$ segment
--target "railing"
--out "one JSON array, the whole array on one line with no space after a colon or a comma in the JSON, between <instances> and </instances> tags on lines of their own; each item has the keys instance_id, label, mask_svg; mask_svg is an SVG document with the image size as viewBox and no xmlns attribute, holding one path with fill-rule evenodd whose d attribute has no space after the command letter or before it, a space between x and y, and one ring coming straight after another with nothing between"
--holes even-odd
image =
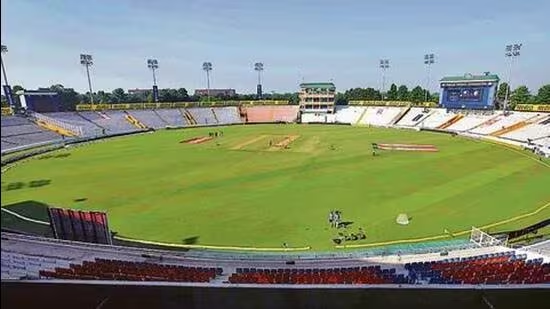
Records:
<instances>
[{"instance_id":1,"label":"railing","mask_svg":"<svg viewBox=\"0 0 550 309\"><path fill-rule=\"evenodd\" d=\"M166 109L177 108L200 107L218 107L229 106L252 105L289 105L289 101L283 100L250 100L248 101L223 101L201 102L176 102L154 103L142 103L120 104L80 104L76 106L76 111L114 110L150 109Z\"/></svg>"},{"instance_id":2,"label":"railing","mask_svg":"<svg viewBox=\"0 0 550 309\"><path fill-rule=\"evenodd\" d=\"M57 119L38 113L34 112L28 112L27 114L30 118L36 122L38 121L42 121L46 123L47 124L51 124L62 129L63 129L76 136L82 136L82 128L79 126L74 125L66 123Z\"/></svg>"}]
</instances>

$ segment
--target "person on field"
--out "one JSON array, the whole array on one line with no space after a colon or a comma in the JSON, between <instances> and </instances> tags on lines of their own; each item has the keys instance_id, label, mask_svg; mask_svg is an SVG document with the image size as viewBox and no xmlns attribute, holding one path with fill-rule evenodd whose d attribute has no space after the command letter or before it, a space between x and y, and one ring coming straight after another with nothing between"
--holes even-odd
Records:
<instances>
[{"instance_id":1,"label":"person on field","mask_svg":"<svg viewBox=\"0 0 550 309\"><path fill-rule=\"evenodd\" d=\"M333 211L330 211L328 218L329 224L332 228L333 226L334 216Z\"/></svg>"}]
</instances>

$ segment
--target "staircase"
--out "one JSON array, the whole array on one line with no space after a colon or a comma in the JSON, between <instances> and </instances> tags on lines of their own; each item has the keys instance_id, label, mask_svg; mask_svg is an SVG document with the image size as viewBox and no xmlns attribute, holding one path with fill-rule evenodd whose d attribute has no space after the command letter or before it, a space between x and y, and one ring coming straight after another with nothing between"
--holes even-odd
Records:
<instances>
[{"instance_id":1,"label":"staircase","mask_svg":"<svg viewBox=\"0 0 550 309\"><path fill-rule=\"evenodd\" d=\"M368 108L369 107L365 107L363 111L358 119L355 124L355 125L359 125L367 112Z\"/></svg>"},{"instance_id":2,"label":"staircase","mask_svg":"<svg viewBox=\"0 0 550 309\"><path fill-rule=\"evenodd\" d=\"M504 128L498 130L489 134L491 136L496 136L494 137L500 136L519 129L531 124L536 123L541 120L547 116L535 116L526 120L518 122L514 124Z\"/></svg>"},{"instance_id":3,"label":"staircase","mask_svg":"<svg viewBox=\"0 0 550 309\"><path fill-rule=\"evenodd\" d=\"M492 117L489 119L467 130L467 131L471 131L475 129L489 125L491 125L499 120L502 115L503 114L497 114L496 116Z\"/></svg>"},{"instance_id":4,"label":"staircase","mask_svg":"<svg viewBox=\"0 0 550 309\"><path fill-rule=\"evenodd\" d=\"M397 123L408 113L411 108L409 105L407 108L406 108L402 111L395 117L394 118L390 123L390 125L393 125Z\"/></svg>"},{"instance_id":5,"label":"staircase","mask_svg":"<svg viewBox=\"0 0 550 309\"><path fill-rule=\"evenodd\" d=\"M147 129L148 127L142 123L137 119L133 116L129 114L129 113L125 111L125 116L124 116L127 121L134 126L139 129Z\"/></svg>"},{"instance_id":6,"label":"staircase","mask_svg":"<svg viewBox=\"0 0 550 309\"><path fill-rule=\"evenodd\" d=\"M166 124L164 125L170 125L168 121L167 121L163 118L161 116L155 109L152 109L153 113L160 119Z\"/></svg>"},{"instance_id":7,"label":"staircase","mask_svg":"<svg viewBox=\"0 0 550 309\"><path fill-rule=\"evenodd\" d=\"M439 129L445 129L449 127L460 120L465 117L464 115L460 114L458 114L446 122L436 128Z\"/></svg>"},{"instance_id":8,"label":"staircase","mask_svg":"<svg viewBox=\"0 0 550 309\"><path fill-rule=\"evenodd\" d=\"M238 110L240 117L243 122L243 123L247 123L248 121L247 113L246 108L245 108L240 105L239 104Z\"/></svg>"},{"instance_id":9,"label":"staircase","mask_svg":"<svg viewBox=\"0 0 550 309\"><path fill-rule=\"evenodd\" d=\"M189 125L197 125L197 123L193 116L192 115L188 110L182 108L180 111L185 120L188 124Z\"/></svg>"},{"instance_id":10,"label":"staircase","mask_svg":"<svg viewBox=\"0 0 550 309\"><path fill-rule=\"evenodd\" d=\"M221 123L220 122L215 112L214 108L211 108L211 111L217 124Z\"/></svg>"}]
</instances>

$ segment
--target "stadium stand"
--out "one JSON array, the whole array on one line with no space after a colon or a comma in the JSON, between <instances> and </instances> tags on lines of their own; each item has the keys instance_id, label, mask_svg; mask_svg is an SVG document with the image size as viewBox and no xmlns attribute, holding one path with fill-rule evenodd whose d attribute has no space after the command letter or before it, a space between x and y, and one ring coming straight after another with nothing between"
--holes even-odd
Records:
<instances>
[{"instance_id":1,"label":"stadium stand","mask_svg":"<svg viewBox=\"0 0 550 309\"><path fill-rule=\"evenodd\" d=\"M283 122L295 122L297 119L299 106L249 106L245 108L248 122L255 123Z\"/></svg>"},{"instance_id":2,"label":"stadium stand","mask_svg":"<svg viewBox=\"0 0 550 309\"><path fill-rule=\"evenodd\" d=\"M396 274L396 268L382 269L380 265L375 266L351 267L323 268L302 268L284 269L280 268L276 269L252 268L237 268L236 273L232 274L228 281L232 283L278 284L398 284L413 283L403 274Z\"/></svg>"},{"instance_id":3,"label":"stadium stand","mask_svg":"<svg viewBox=\"0 0 550 309\"><path fill-rule=\"evenodd\" d=\"M356 124L363 125L386 126L391 125L393 120L403 112L407 108L397 107L381 107L373 106L371 107L367 107L366 113L363 116Z\"/></svg>"},{"instance_id":4,"label":"stadium stand","mask_svg":"<svg viewBox=\"0 0 550 309\"><path fill-rule=\"evenodd\" d=\"M515 255L513 251L509 252L440 261L436 262L431 261L416 263L406 264L405 267L409 271L409 275L412 280L426 280L425 283L436 284L523 284L546 283L550 282L550 264L547 263L543 264L543 259L526 260L527 255Z\"/></svg>"},{"instance_id":5,"label":"stadium stand","mask_svg":"<svg viewBox=\"0 0 550 309\"><path fill-rule=\"evenodd\" d=\"M56 112L52 113L48 113L48 116L59 119L65 122L77 126L81 126L84 136L96 136L101 134L101 127L94 123L82 117L79 113L75 112Z\"/></svg>"},{"instance_id":6,"label":"stadium stand","mask_svg":"<svg viewBox=\"0 0 550 309\"><path fill-rule=\"evenodd\" d=\"M425 118L429 116L429 109L417 107L412 107L409 111L400 121L398 121L396 125L401 126L405 126L410 127L415 126L425 119Z\"/></svg>"},{"instance_id":7,"label":"stadium stand","mask_svg":"<svg viewBox=\"0 0 550 309\"><path fill-rule=\"evenodd\" d=\"M533 140L550 136L550 115L541 121L531 124L530 124L517 130L512 131L501 135L501 137L527 142L528 139Z\"/></svg>"},{"instance_id":8,"label":"stadium stand","mask_svg":"<svg viewBox=\"0 0 550 309\"><path fill-rule=\"evenodd\" d=\"M131 132L139 130L125 119L126 113L122 111L108 111L98 112L88 111L78 112L85 119L94 123L101 128L106 130L107 135L108 134L126 133Z\"/></svg>"},{"instance_id":9,"label":"stadium stand","mask_svg":"<svg viewBox=\"0 0 550 309\"><path fill-rule=\"evenodd\" d=\"M304 123L333 123L335 118L333 114L323 113L305 113L301 114L301 122Z\"/></svg>"},{"instance_id":10,"label":"stadium stand","mask_svg":"<svg viewBox=\"0 0 550 309\"><path fill-rule=\"evenodd\" d=\"M2 278L23 278L39 280L50 279L194 282L212 282L230 284L316 284L320 285L333 284L474 284L527 284L550 283L550 257L544 254L544 247L531 246L515 250L503 246L481 247L449 251L444 257L439 253L410 254L339 259L318 257L299 261L301 266L287 265L281 266L281 260L273 256L253 255L244 260L230 253L217 256L214 252L180 252L54 240L31 236L19 235L2 232Z\"/></svg>"},{"instance_id":11,"label":"stadium stand","mask_svg":"<svg viewBox=\"0 0 550 309\"><path fill-rule=\"evenodd\" d=\"M528 113L513 112L506 114L499 114L483 123L480 125L469 130L472 133L482 135L487 135L515 124L519 122L527 120L535 115L532 113Z\"/></svg>"},{"instance_id":12,"label":"stadium stand","mask_svg":"<svg viewBox=\"0 0 550 309\"><path fill-rule=\"evenodd\" d=\"M165 122L166 122L168 126L177 127L182 127L187 125L184 119L180 110L178 109L159 109L154 111L159 117L161 119Z\"/></svg>"},{"instance_id":13,"label":"stadium stand","mask_svg":"<svg viewBox=\"0 0 550 309\"><path fill-rule=\"evenodd\" d=\"M339 123L354 124L359 120L359 118L363 113L366 108L367 107L353 106L336 106L336 110L335 115L336 117L335 122Z\"/></svg>"},{"instance_id":14,"label":"stadium stand","mask_svg":"<svg viewBox=\"0 0 550 309\"><path fill-rule=\"evenodd\" d=\"M1 146L3 151L25 146L47 142L61 140L62 136L53 132L40 127L23 116L1 116L1 132L2 142Z\"/></svg>"},{"instance_id":15,"label":"stadium stand","mask_svg":"<svg viewBox=\"0 0 550 309\"><path fill-rule=\"evenodd\" d=\"M229 124L242 123L242 121L239 114L238 108L233 106L228 106L230 107L221 107L213 108L212 110L216 116L217 120L219 124Z\"/></svg>"},{"instance_id":16,"label":"stadium stand","mask_svg":"<svg viewBox=\"0 0 550 309\"><path fill-rule=\"evenodd\" d=\"M159 129L162 128L166 127L167 123L156 113L152 110L129 110L128 113L134 117L139 121L149 128Z\"/></svg>"},{"instance_id":17,"label":"stadium stand","mask_svg":"<svg viewBox=\"0 0 550 309\"><path fill-rule=\"evenodd\" d=\"M466 131L471 129L487 121L496 115L495 112L489 111L467 111L463 113L464 117L458 121L444 129L458 132L462 131Z\"/></svg>"},{"instance_id":18,"label":"stadium stand","mask_svg":"<svg viewBox=\"0 0 550 309\"><path fill-rule=\"evenodd\" d=\"M435 129L444 124L456 116L454 113L449 113L444 109L431 109L428 117L421 121L419 124L420 127Z\"/></svg>"},{"instance_id":19,"label":"stadium stand","mask_svg":"<svg viewBox=\"0 0 550 309\"><path fill-rule=\"evenodd\" d=\"M212 108L187 108L186 110L190 113L198 125L213 125L218 124L218 122Z\"/></svg>"}]
</instances>

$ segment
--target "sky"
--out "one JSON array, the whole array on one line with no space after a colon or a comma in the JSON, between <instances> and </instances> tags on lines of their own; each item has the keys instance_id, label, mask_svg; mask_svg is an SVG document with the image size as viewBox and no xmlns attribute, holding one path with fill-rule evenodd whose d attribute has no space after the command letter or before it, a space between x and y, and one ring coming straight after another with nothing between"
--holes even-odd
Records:
<instances>
[{"instance_id":1,"label":"sky","mask_svg":"<svg viewBox=\"0 0 550 309\"><path fill-rule=\"evenodd\" d=\"M159 88L185 88L191 91L206 87L206 77L201 67L204 61L212 62L211 88L234 88L240 93L255 93L257 77L252 65L256 62L264 62L263 81L264 92L295 92L302 81L333 81L340 92L353 87L381 87L380 59L390 59L390 67L386 73L387 83L428 86L432 91L438 88L437 80L444 76L491 71L506 81L509 77L509 59L504 57L505 44L522 43L521 55L512 65L512 85L526 84L533 91L550 81L550 0L469 0L451 1L429 0L191 0L1 0L1 41L9 50L3 57L10 84L32 89L59 83L80 91L88 89L85 68L79 64L79 53L90 53L95 61L91 73L94 90L151 88L152 75L146 65L146 58L156 58L159 62L157 77ZM425 53L435 53L436 61L429 73L422 60Z\"/></svg>"}]
</instances>

